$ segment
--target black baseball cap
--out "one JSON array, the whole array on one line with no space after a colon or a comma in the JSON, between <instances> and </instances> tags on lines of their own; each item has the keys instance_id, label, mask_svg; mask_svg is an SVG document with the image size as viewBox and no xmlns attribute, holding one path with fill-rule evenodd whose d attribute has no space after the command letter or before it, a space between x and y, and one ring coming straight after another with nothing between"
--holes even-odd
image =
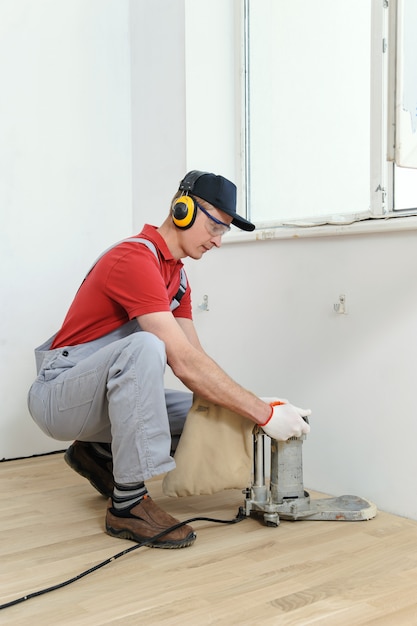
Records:
<instances>
[{"instance_id":1,"label":"black baseball cap","mask_svg":"<svg viewBox=\"0 0 417 626\"><path fill-rule=\"evenodd\" d=\"M203 199L216 208L224 212L233 218L232 224L241 229L247 231L254 231L255 225L236 213L236 185L222 176L211 173L194 170L191 170L180 183L179 190L186 191L191 195L195 195Z\"/></svg>"}]
</instances>

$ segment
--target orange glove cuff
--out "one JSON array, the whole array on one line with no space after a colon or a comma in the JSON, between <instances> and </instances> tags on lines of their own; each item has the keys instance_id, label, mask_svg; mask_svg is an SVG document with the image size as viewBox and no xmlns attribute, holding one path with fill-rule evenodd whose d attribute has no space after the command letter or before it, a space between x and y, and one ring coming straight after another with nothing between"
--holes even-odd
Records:
<instances>
[{"instance_id":1,"label":"orange glove cuff","mask_svg":"<svg viewBox=\"0 0 417 626\"><path fill-rule=\"evenodd\" d=\"M268 418L264 424L257 424L262 427L266 425L270 420L272 417L274 411L274 407L277 406L285 404L285 402L279 401L275 401L277 402L273 402L269 403L271 408L271 410L270 414Z\"/></svg>"}]
</instances>

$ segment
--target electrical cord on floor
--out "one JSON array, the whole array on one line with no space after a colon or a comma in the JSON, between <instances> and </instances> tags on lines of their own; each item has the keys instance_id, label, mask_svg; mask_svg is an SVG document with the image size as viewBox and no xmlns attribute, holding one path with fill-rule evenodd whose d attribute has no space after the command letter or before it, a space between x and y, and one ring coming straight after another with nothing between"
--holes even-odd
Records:
<instances>
[{"instance_id":1,"label":"electrical cord on floor","mask_svg":"<svg viewBox=\"0 0 417 626\"><path fill-rule=\"evenodd\" d=\"M137 543L133 546L116 554L111 557L84 571L74 577L63 582L26 595L4 604L0 605L0 610L13 606L35 597L42 595L69 585L78 580L94 572L121 557L141 547L147 546L151 543L156 541L165 535L187 524L193 523L197 521L205 521L226 524L234 524L239 522L246 518L246 516L241 506L236 516L231 520L223 520L206 517L194 517L172 526L143 542Z\"/></svg>"}]
</instances>

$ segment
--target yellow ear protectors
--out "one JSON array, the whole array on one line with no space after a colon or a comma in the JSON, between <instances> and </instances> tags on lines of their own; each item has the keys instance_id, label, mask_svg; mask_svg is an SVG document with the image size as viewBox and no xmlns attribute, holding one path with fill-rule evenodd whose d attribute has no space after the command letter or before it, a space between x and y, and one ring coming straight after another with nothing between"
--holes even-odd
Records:
<instances>
[{"instance_id":1,"label":"yellow ear protectors","mask_svg":"<svg viewBox=\"0 0 417 626\"><path fill-rule=\"evenodd\" d=\"M172 210L172 218L175 225L179 228L185 230L192 226L196 218L197 211L197 207L193 198L187 195L182 195L177 199L173 205Z\"/></svg>"}]
</instances>

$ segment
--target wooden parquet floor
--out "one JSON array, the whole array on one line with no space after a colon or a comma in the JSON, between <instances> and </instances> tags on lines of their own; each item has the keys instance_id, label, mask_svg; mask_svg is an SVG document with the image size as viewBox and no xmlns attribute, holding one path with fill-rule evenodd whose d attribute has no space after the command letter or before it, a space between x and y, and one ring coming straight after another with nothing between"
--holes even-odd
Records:
<instances>
[{"instance_id":1,"label":"wooden parquet floor","mask_svg":"<svg viewBox=\"0 0 417 626\"><path fill-rule=\"evenodd\" d=\"M265 527L262 519L248 518L235 525L195 522L197 540L192 547L179 550L139 548L65 587L0 610L0 625L81 626L97 625L128 626L137 624L167 626L243 625L398 626L417 626L417 522L379 512L374 520L357 522L306 521L284 521L276 528ZM0 605L69 579L134 545L130 542L109 537L104 531L105 500L88 483L69 468L58 454L0 463ZM243 503L243 494L236 489L214 495L175 499L162 496L160 479L148 483L149 492L164 509L181 520L197 516L233 519ZM312 498L323 495L311 493Z\"/></svg>"}]
</instances>

